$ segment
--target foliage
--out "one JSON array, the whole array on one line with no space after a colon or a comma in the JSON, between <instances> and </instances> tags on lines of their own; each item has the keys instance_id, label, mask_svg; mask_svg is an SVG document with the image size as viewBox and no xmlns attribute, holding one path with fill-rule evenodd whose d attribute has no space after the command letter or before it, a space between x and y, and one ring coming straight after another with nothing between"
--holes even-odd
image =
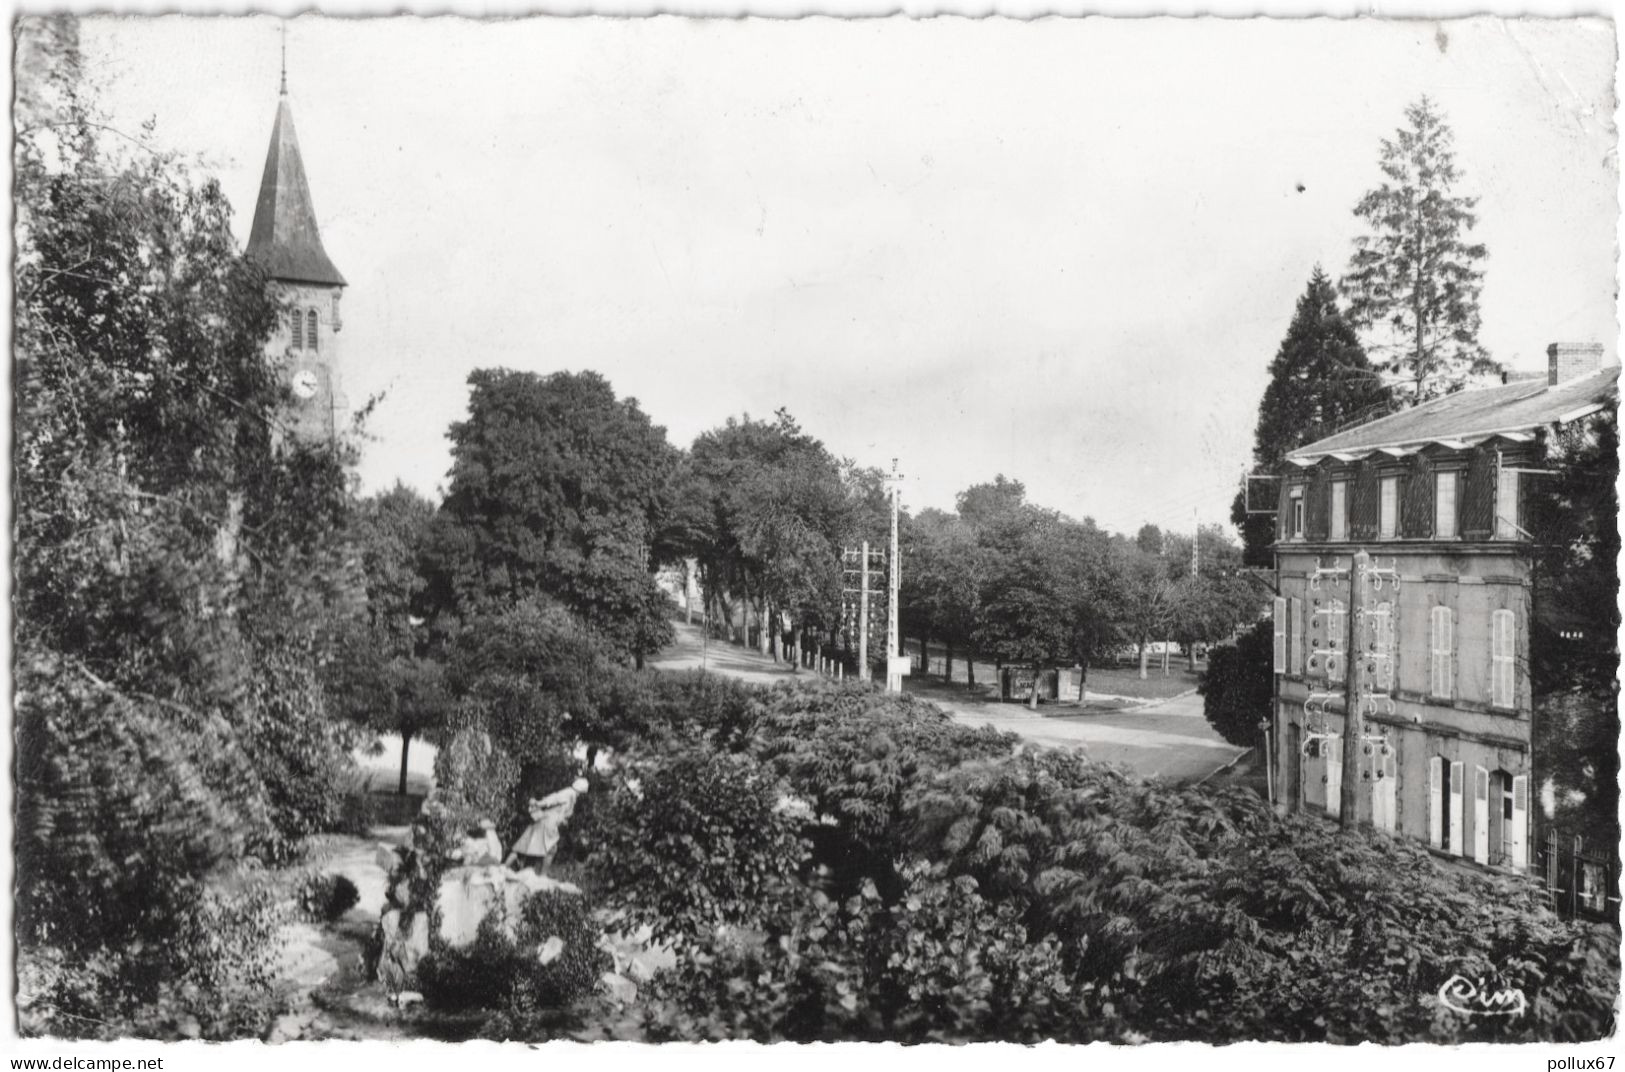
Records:
<instances>
[{"instance_id":1,"label":"foliage","mask_svg":"<svg viewBox=\"0 0 1625 1072\"><path fill-rule=\"evenodd\" d=\"M306 918L314 921L332 923L339 919L359 902L359 892L353 881L345 875L318 873L310 876L301 886L298 896L301 912Z\"/></svg>"},{"instance_id":2,"label":"foliage","mask_svg":"<svg viewBox=\"0 0 1625 1072\"><path fill-rule=\"evenodd\" d=\"M792 875L807 851L797 832L798 822L784 811L778 781L760 764L746 755L690 750L633 766L611 798L589 866L592 876L608 900L635 922L650 924L657 939L691 940L723 924L753 924L765 898Z\"/></svg>"},{"instance_id":3,"label":"foliage","mask_svg":"<svg viewBox=\"0 0 1625 1072\"><path fill-rule=\"evenodd\" d=\"M33 968L19 998L41 1030L71 1034L123 1033L243 1034L268 1010L266 964L275 930L270 899L230 879L251 855L273 862L297 853L301 837L338 820L350 739L329 713L321 668L363 603L341 539L350 503L344 473L351 446L296 443L283 432L284 368L264 351L281 310L263 275L237 252L227 203L214 181L194 182L181 159L149 149L143 136L114 141L83 84L73 23L29 21L19 26L24 112L16 153L15 463L19 958Z\"/></svg>"},{"instance_id":4,"label":"foliage","mask_svg":"<svg viewBox=\"0 0 1625 1072\"><path fill-rule=\"evenodd\" d=\"M513 754L502 748L482 729L465 727L456 731L435 756L434 817L443 817L445 839L449 848L484 817L500 825L510 819L502 843L510 844L518 830L514 823L522 813L520 793L521 765Z\"/></svg>"},{"instance_id":5,"label":"foliage","mask_svg":"<svg viewBox=\"0 0 1625 1072\"><path fill-rule=\"evenodd\" d=\"M800 900L779 903L765 941L712 940L703 955L686 959L671 977L656 979L655 991L632 1021L613 1030L644 1041L748 1039L760 1041L873 1041L942 1042L984 1037L1029 1042L1058 1037L1072 1042L1090 1037L1097 1025L1075 1015L1055 940L1032 940L1011 909L984 901L971 878L946 879L938 868L916 867L907 874L904 895L894 903L883 903L872 883L840 902L817 891L803 891Z\"/></svg>"},{"instance_id":6,"label":"foliage","mask_svg":"<svg viewBox=\"0 0 1625 1072\"><path fill-rule=\"evenodd\" d=\"M451 653L447 680L459 700L458 723L487 731L496 747L522 764L539 764L568 751L576 739L598 740L606 736L599 708L619 670L601 637L556 603L541 598L518 603L489 617L478 618L465 625Z\"/></svg>"},{"instance_id":7,"label":"foliage","mask_svg":"<svg viewBox=\"0 0 1625 1072\"><path fill-rule=\"evenodd\" d=\"M981 562L974 530L965 519L936 510L926 510L900 527L900 553L909 566L903 573L900 589L900 617L911 634L945 642L950 658L956 649L969 655L980 610Z\"/></svg>"},{"instance_id":8,"label":"foliage","mask_svg":"<svg viewBox=\"0 0 1625 1072\"><path fill-rule=\"evenodd\" d=\"M676 461L675 452L633 399L617 400L609 383L595 373L538 375L504 370L479 370L470 375L469 419L452 425L452 480L442 507L445 522L429 555L434 599L463 618L543 595L559 600L623 656L638 659L670 642L671 628L663 613L667 602L654 583L654 542L667 507L666 492Z\"/></svg>"},{"instance_id":9,"label":"foliage","mask_svg":"<svg viewBox=\"0 0 1625 1072\"><path fill-rule=\"evenodd\" d=\"M1352 323L1340 312L1332 283L1317 264L1303 294L1299 297L1291 324L1269 368L1270 380L1260 404L1252 458L1254 473L1275 473L1289 451L1328 435L1346 425L1382 416L1389 408L1389 394L1360 344ZM1252 509L1270 512L1248 514L1247 488L1239 490L1231 510L1231 519L1242 534L1245 563L1252 566L1272 566L1268 547L1276 539L1275 499L1258 502L1259 485L1255 485Z\"/></svg>"},{"instance_id":10,"label":"foliage","mask_svg":"<svg viewBox=\"0 0 1625 1072\"><path fill-rule=\"evenodd\" d=\"M600 974L609 967L609 956L597 947L599 934L583 896L559 891L538 891L525 898L516 921L508 921L501 909L494 910L482 920L474 940L462 948L447 946L437 935L431 935L430 950L418 964L418 979L425 1001L431 1008L449 1011L476 1009L511 1010L519 1015L570 1003L591 992ZM550 950L549 940L559 939Z\"/></svg>"},{"instance_id":11,"label":"foliage","mask_svg":"<svg viewBox=\"0 0 1625 1072\"><path fill-rule=\"evenodd\" d=\"M1617 682L1619 613L1618 432L1616 411L1609 410L1555 432L1547 449L1551 477L1533 478L1534 487L1526 494L1527 524L1536 537L1530 675L1535 700L1534 744L1553 789L1557 808L1550 827L1565 838L1578 833L1595 848L1618 846L1618 742L1620 731Z\"/></svg>"},{"instance_id":12,"label":"foliage","mask_svg":"<svg viewBox=\"0 0 1625 1072\"><path fill-rule=\"evenodd\" d=\"M865 879L875 882L888 898L894 898L900 885L896 862L906 853L909 808L936 774L964 762L1009 754L1015 738L990 729L958 726L938 707L910 696L879 693L863 685L821 681L777 688L766 695L766 708L757 723L753 752L783 778L792 794L807 801L818 821L808 826L815 865L826 872L836 891L854 891Z\"/></svg>"},{"instance_id":13,"label":"foliage","mask_svg":"<svg viewBox=\"0 0 1625 1072\"><path fill-rule=\"evenodd\" d=\"M367 597L365 618L352 626L345 650L328 675L348 717L379 732L397 734L401 740L401 766L397 792L405 794L410 744L417 737L436 734L445 727L453 708L444 679L443 653L425 616L432 615L423 564L433 529L435 506L398 482L394 488L359 502L348 534L359 550Z\"/></svg>"},{"instance_id":14,"label":"foliage","mask_svg":"<svg viewBox=\"0 0 1625 1072\"><path fill-rule=\"evenodd\" d=\"M841 547L862 538L878 539L879 474L833 458L820 442L804 432L787 411L780 409L771 422L733 418L696 438L690 450L691 497L705 507L694 511L690 552L697 560L708 602L738 601L755 610L758 622L771 620L773 611L787 613L796 628L833 629L841 618Z\"/></svg>"},{"instance_id":15,"label":"foliage","mask_svg":"<svg viewBox=\"0 0 1625 1072\"><path fill-rule=\"evenodd\" d=\"M1235 644L1220 645L1210 650L1208 667L1198 688L1204 698L1204 714L1208 722L1227 742L1242 747L1253 747L1260 742L1260 723L1269 719L1273 703L1273 632L1270 622L1262 622L1242 634Z\"/></svg>"},{"instance_id":16,"label":"foliage","mask_svg":"<svg viewBox=\"0 0 1625 1072\"><path fill-rule=\"evenodd\" d=\"M1478 339L1485 246L1468 242L1467 234L1476 226L1476 199L1454 193L1461 175L1455 164L1453 133L1432 100L1425 96L1405 109L1406 123L1393 140L1383 139L1379 165L1386 181L1364 195L1353 212L1370 230L1357 238L1348 273L1340 282L1352 324L1361 331L1375 330L1383 341L1371 347L1388 355L1382 367L1403 390L1404 400L1413 405L1463 387L1469 376L1497 369Z\"/></svg>"}]
</instances>

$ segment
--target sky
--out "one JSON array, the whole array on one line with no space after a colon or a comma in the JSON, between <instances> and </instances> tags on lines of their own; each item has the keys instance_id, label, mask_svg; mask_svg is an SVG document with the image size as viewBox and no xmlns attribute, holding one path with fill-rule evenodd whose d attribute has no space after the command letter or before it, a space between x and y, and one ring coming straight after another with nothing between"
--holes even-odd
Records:
<instances>
[{"instance_id":1,"label":"sky","mask_svg":"<svg viewBox=\"0 0 1625 1072\"><path fill-rule=\"evenodd\" d=\"M906 506L951 508L956 492L1001 473L1025 482L1031 501L1129 533L1147 521L1180 531L1223 521L1247 462L1267 371L1315 264L1339 276L1360 228L1352 207L1378 181L1379 142L1401 125L1406 103L1431 94L1455 130L1461 192L1479 197L1477 238L1488 246L1481 341L1510 367L1543 370L1548 342L1598 340L1616 355L1617 158L1614 27L1602 20L1014 20L338 19L305 16L286 21L290 100L326 249L346 277L341 375L352 403L382 393L359 472L365 492L403 482L436 497L451 467L446 428L466 413L468 373L479 367L599 371L683 446L730 416L768 417L783 406L837 455L903 472ZM236 207L235 232L245 242L275 112L281 35L279 19L170 17L87 20L82 32L89 72L118 127L155 119L158 143L194 155Z\"/></svg>"}]
</instances>

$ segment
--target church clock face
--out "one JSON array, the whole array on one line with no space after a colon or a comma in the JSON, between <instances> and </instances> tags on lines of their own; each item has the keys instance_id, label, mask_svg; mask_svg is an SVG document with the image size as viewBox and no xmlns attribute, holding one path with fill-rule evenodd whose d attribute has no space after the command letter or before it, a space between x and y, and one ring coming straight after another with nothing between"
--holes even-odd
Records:
<instances>
[{"instance_id":1,"label":"church clock face","mask_svg":"<svg viewBox=\"0 0 1625 1072\"><path fill-rule=\"evenodd\" d=\"M291 386L294 396L302 401L312 399L318 390L318 381L315 372L305 368L294 375Z\"/></svg>"}]
</instances>

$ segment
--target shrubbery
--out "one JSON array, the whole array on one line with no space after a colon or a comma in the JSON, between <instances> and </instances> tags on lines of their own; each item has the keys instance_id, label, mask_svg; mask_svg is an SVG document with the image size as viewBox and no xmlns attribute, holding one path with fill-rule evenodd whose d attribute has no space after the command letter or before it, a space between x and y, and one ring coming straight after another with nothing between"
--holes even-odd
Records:
<instances>
[{"instance_id":1,"label":"shrubbery","mask_svg":"<svg viewBox=\"0 0 1625 1072\"><path fill-rule=\"evenodd\" d=\"M419 983L426 1002L433 1008L451 1011L481 1008L496 1010L522 1020L544 1010L567 1005L591 993L601 973L610 967L609 955L597 947L600 934L585 896L553 891L541 891L526 897L511 933L501 912L492 912L482 921L475 940L464 948L449 948L432 936L430 953L418 964Z\"/></svg>"},{"instance_id":2,"label":"shrubbery","mask_svg":"<svg viewBox=\"0 0 1625 1072\"><path fill-rule=\"evenodd\" d=\"M1240 747L1257 746L1261 740L1260 723L1269 720L1273 703L1273 635L1271 622L1265 621L1242 633L1235 644L1220 644L1210 649L1208 667L1200 679L1199 690L1204 697L1204 713L1207 720L1225 740Z\"/></svg>"},{"instance_id":3,"label":"shrubbery","mask_svg":"<svg viewBox=\"0 0 1625 1072\"><path fill-rule=\"evenodd\" d=\"M656 780L656 797L621 796L607 821L622 828L623 859L664 878L642 889L625 877L620 889L647 909L689 920L682 962L627 1014L608 1016L594 1034L643 1039L1155 1040L1438 1041L1596 1039L1613 1031L1619 957L1608 937L1556 919L1527 880L1447 869L1420 847L1368 831L1348 836L1314 815L1280 817L1250 791L1169 788L1068 753L1028 749L1011 756L1008 738L955 728L931 708L856 687L812 683L766 691L748 747L813 813L803 821L813 849L806 881L777 881L752 894L745 929L721 932L704 925L724 917L709 878L685 883L690 866L729 876L761 874L753 853L720 836L691 844L684 831L712 829L706 782L695 773L723 757L694 755ZM1523 990L1530 1010L1521 1018L1465 1017L1441 1006L1438 989L1455 974ZM685 818L634 848L635 833L669 813Z\"/></svg>"},{"instance_id":4,"label":"shrubbery","mask_svg":"<svg viewBox=\"0 0 1625 1072\"><path fill-rule=\"evenodd\" d=\"M300 889L299 898L300 908L305 917L314 921L331 923L339 919L359 902L359 892L353 881L341 874L316 874L309 877Z\"/></svg>"},{"instance_id":5,"label":"shrubbery","mask_svg":"<svg viewBox=\"0 0 1625 1072\"><path fill-rule=\"evenodd\" d=\"M798 834L799 822L782 809L779 782L750 756L695 750L632 766L607 807L600 806L595 817L595 846L589 870L608 900L636 923L649 923L657 937L693 940L724 924L753 924L781 884L791 878L807 851Z\"/></svg>"}]
</instances>

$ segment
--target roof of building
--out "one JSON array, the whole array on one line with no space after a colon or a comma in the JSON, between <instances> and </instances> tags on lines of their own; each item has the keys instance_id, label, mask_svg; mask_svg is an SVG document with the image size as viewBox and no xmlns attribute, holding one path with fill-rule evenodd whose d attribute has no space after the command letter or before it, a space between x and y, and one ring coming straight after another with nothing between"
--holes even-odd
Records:
<instances>
[{"instance_id":1,"label":"roof of building","mask_svg":"<svg viewBox=\"0 0 1625 1072\"><path fill-rule=\"evenodd\" d=\"M342 286L347 283L323 249L287 97L285 90L280 98L246 252L274 279Z\"/></svg>"},{"instance_id":2,"label":"roof of building","mask_svg":"<svg viewBox=\"0 0 1625 1072\"><path fill-rule=\"evenodd\" d=\"M1545 380L1515 380L1506 384L1454 393L1337 433L1291 451L1287 460L1305 463L1329 455L1356 457L1380 450L1407 452L1429 443L1442 443L1459 449L1499 434L1523 439L1538 428L1570 421L1604 406L1617 403L1619 367L1615 366L1552 386Z\"/></svg>"}]
</instances>

